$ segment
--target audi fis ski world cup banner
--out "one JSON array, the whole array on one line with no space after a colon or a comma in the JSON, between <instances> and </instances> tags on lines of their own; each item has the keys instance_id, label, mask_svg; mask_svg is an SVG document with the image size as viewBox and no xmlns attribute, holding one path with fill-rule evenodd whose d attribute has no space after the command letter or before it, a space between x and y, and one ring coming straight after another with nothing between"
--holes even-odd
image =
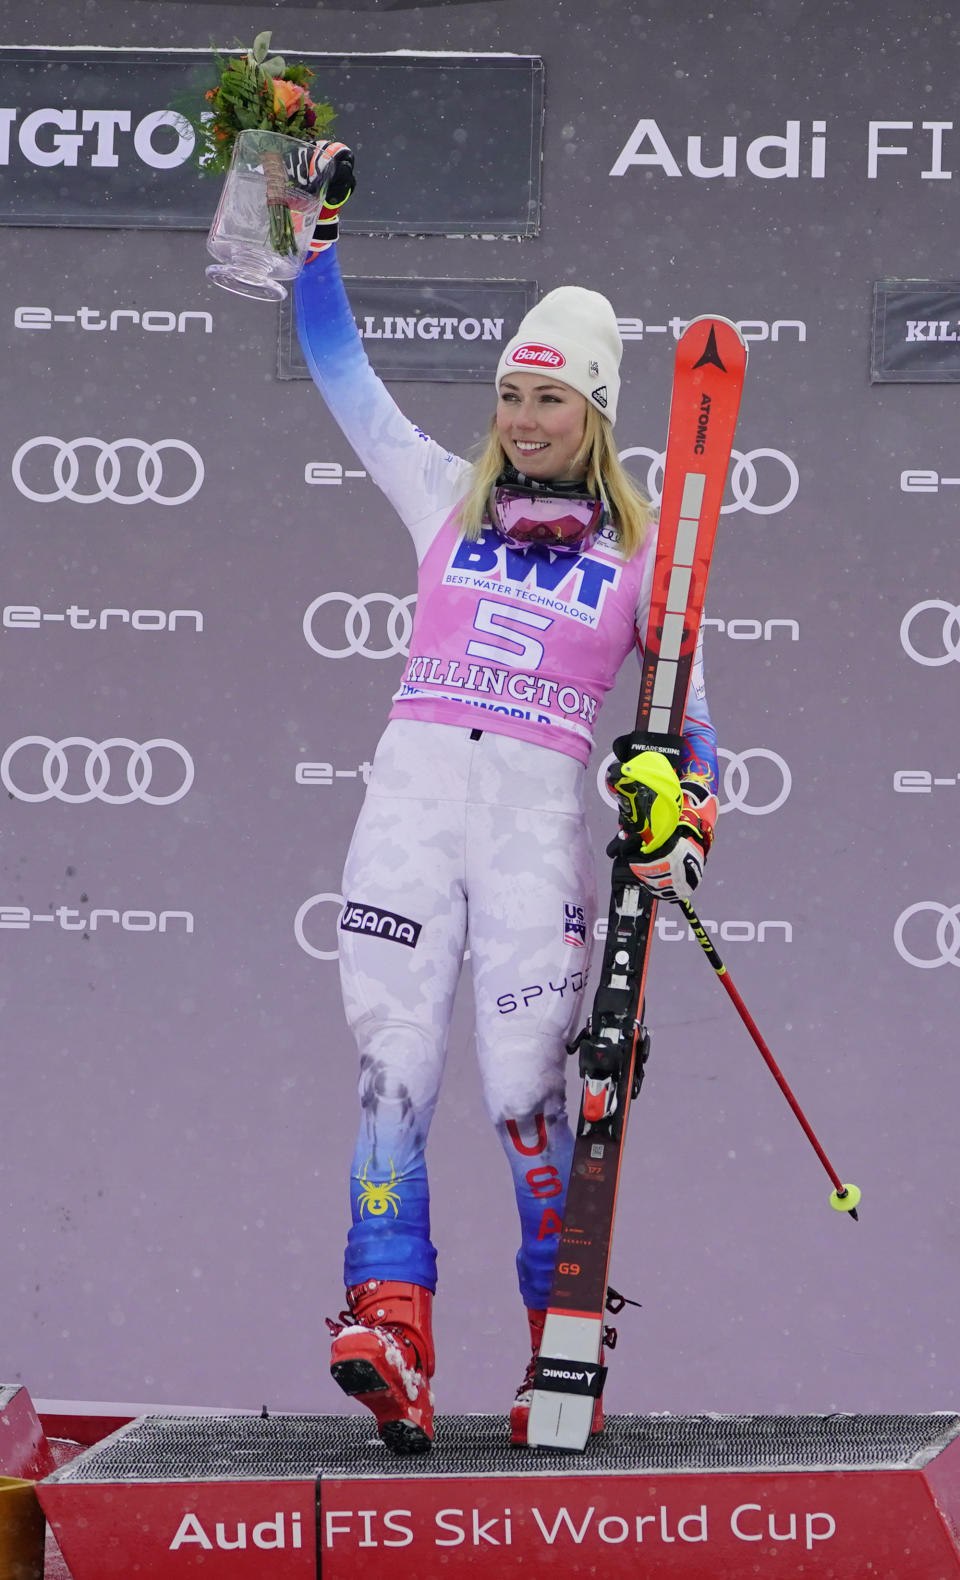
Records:
<instances>
[{"instance_id":1,"label":"audi fis ski world cup banner","mask_svg":"<svg viewBox=\"0 0 960 1580\"><path fill-rule=\"evenodd\" d=\"M871 368L871 382L960 382L960 281L942 283L918 281L880 281L874 285L874 317Z\"/></svg>"},{"instance_id":2,"label":"audi fis ski world cup banner","mask_svg":"<svg viewBox=\"0 0 960 1580\"><path fill-rule=\"evenodd\" d=\"M492 380L504 345L539 294L534 281L422 279L348 279L344 281L368 358L383 379L453 381ZM292 304L288 298L280 310L278 377L304 380L310 377L297 337Z\"/></svg>"},{"instance_id":3,"label":"audi fis ski world cup banner","mask_svg":"<svg viewBox=\"0 0 960 1580\"><path fill-rule=\"evenodd\" d=\"M372 234L485 234L531 236L539 229L543 69L537 57L409 54L400 56L297 54L314 72L313 97L329 101L338 115L332 130L356 149L364 175L345 217L345 229ZM210 50L102 50L1 47L0 58L0 225L207 229L217 205L221 182L202 176L191 161L194 136L173 106L185 93L198 102L217 77ZM416 180L407 169L411 103L416 106Z\"/></svg>"}]
</instances>

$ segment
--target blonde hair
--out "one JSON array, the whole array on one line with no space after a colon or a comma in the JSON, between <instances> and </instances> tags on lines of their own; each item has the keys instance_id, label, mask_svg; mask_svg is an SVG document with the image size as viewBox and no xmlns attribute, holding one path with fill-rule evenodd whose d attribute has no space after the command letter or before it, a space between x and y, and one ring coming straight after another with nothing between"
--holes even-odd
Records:
<instances>
[{"instance_id":1,"label":"blonde hair","mask_svg":"<svg viewBox=\"0 0 960 1580\"><path fill-rule=\"evenodd\" d=\"M618 533L623 555L629 559L639 550L645 540L652 516L651 505L639 486L622 465L614 443L612 425L593 405L587 403L583 440L571 466L577 469L584 467L586 487L604 502L609 524ZM490 492L508 461L499 439L495 417L486 441L474 461L468 489L459 509L459 519L464 536L469 539L478 538L486 518Z\"/></svg>"}]
</instances>

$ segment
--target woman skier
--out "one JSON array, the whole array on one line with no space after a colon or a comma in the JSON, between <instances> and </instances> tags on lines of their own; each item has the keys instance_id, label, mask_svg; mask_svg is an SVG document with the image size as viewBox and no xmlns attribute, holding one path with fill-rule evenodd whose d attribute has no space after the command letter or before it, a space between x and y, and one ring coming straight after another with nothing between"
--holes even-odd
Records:
<instances>
[{"instance_id":1,"label":"woman skier","mask_svg":"<svg viewBox=\"0 0 960 1580\"><path fill-rule=\"evenodd\" d=\"M499 360L494 421L483 454L472 464L450 453L408 422L369 365L335 262L338 212L353 189L352 154L339 143L315 150L307 177L332 171L311 258L295 286L298 333L312 376L345 436L410 532L418 560L417 606L408 660L374 764L344 870L339 955L344 1006L360 1055L360 1129L351 1171L352 1220L345 1256L346 1308L332 1330L331 1370L340 1387L373 1411L382 1439L398 1454L429 1450L433 1435L431 1306L437 1278L424 1150L442 1076L449 1020L464 953L469 946L476 1008L477 1053L486 1106L512 1170L522 1233L517 1265L533 1354L511 1412L511 1440L525 1444L533 1371L547 1306L573 1144L565 1106L566 1043L582 1008L594 914L594 866L583 806L583 786L598 710L621 665L646 633L656 535L646 502L621 465L613 440L622 347L613 310L605 296L573 285L551 291L527 314ZM635 874L661 897L689 896L701 877L717 813L715 744L698 656L684 728L681 824L666 845L631 862Z\"/></svg>"}]
</instances>

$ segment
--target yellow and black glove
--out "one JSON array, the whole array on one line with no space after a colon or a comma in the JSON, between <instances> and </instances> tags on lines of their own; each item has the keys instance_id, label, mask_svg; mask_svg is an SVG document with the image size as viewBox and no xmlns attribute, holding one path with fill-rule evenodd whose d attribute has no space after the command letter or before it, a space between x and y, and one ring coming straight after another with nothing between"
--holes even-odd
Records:
<instances>
[{"instance_id":1,"label":"yellow and black glove","mask_svg":"<svg viewBox=\"0 0 960 1580\"><path fill-rule=\"evenodd\" d=\"M690 899L701 881L718 813L717 798L704 781L694 778L680 779L669 760L658 752L644 751L624 761L612 764L606 775L607 786L617 799L622 828L607 849L607 854L627 863L637 880L657 898L668 900Z\"/></svg>"}]
</instances>

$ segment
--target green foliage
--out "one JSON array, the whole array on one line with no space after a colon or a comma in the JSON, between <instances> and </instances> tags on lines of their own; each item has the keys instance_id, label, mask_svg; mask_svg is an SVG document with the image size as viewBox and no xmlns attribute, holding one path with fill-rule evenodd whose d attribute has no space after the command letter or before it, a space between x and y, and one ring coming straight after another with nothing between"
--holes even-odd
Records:
<instances>
[{"instance_id":1,"label":"green foliage","mask_svg":"<svg viewBox=\"0 0 960 1580\"><path fill-rule=\"evenodd\" d=\"M252 48L226 58L211 46L216 77L211 86L209 73L204 71L202 83L198 81L170 107L190 126L194 136L193 162L203 173L221 175L229 169L235 138L243 130L272 130L307 142L327 138L335 115L330 103L313 101L307 89L315 74L306 64L287 65L282 56L269 56L270 32L262 32L255 38Z\"/></svg>"}]
</instances>

